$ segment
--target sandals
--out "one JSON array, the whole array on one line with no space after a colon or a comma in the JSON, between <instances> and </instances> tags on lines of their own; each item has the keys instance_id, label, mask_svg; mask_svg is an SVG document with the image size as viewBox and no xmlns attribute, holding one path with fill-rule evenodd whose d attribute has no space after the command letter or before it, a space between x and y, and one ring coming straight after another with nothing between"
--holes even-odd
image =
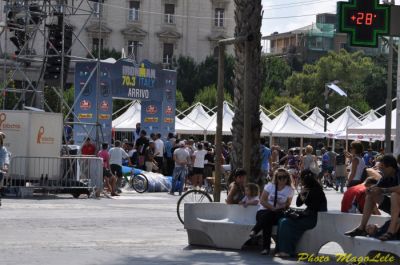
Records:
<instances>
[{"instance_id":1,"label":"sandals","mask_svg":"<svg viewBox=\"0 0 400 265\"><path fill-rule=\"evenodd\" d=\"M378 239L382 241L396 240L397 238L395 233L387 232L386 233L379 237Z\"/></svg>"}]
</instances>

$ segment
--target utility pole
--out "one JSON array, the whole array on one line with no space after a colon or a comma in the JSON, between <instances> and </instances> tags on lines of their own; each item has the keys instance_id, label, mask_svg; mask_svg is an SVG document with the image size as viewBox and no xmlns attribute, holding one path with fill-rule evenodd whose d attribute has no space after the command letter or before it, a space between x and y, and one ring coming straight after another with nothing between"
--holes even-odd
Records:
<instances>
[{"instance_id":1,"label":"utility pole","mask_svg":"<svg viewBox=\"0 0 400 265\"><path fill-rule=\"evenodd\" d=\"M222 164L221 166L222 146L221 147L222 139L222 129L223 123L222 119L223 113L224 89L224 69L225 49L227 45L231 45L238 42L243 42L247 40L247 36L243 36L239 37L220 40L218 43L219 50L218 65L218 74L217 97L217 124L215 142L215 158L215 168L214 191L213 195L214 199L214 202L220 202L220 196L221 188L220 184L221 180L221 172Z\"/></svg>"},{"instance_id":2,"label":"utility pole","mask_svg":"<svg viewBox=\"0 0 400 265\"><path fill-rule=\"evenodd\" d=\"M396 156L400 154L400 102L399 104L400 100L400 41L399 39L397 53L398 54L397 69L397 89L396 112L396 131L394 153Z\"/></svg>"},{"instance_id":3,"label":"utility pole","mask_svg":"<svg viewBox=\"0 0 400 265\"><path fill-rule=\"evenodd\" d=\"M393 37L389 37L389 50L388 67L387 88L386 106L385 113L386 116L385 121L385 153L387 154L392 153L391 142L391 123L392 101L392 91L393 61ZM390 5L394 5L396 1L392 0L391 0Z\"/></svg>"}]
</instances>

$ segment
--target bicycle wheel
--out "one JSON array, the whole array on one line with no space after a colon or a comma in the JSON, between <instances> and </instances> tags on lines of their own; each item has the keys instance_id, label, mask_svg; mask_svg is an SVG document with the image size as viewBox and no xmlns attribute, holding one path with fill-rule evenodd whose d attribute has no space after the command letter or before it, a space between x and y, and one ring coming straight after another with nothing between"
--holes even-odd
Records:
<instances>
[{"instance_id":1,"label":"bicycle wheel","mask_svg":"<svg viewBox=\"0 0 400 265\"><path fill-rule=\"evenodd\" d=\"M139 193L143 193L147 191L148 189L148 180L146 176L142 174L136 174L138 175L133 175L131 179L131 185L134 190Z\"/></svg>"},{"instance_id":2,"label":"bicycle wheel","mask_svg":"<svg viewBox=\"0 0 400 265\"><path fill-rule=\"evenodd\" d=\"M177 214L178 218L183 225L184 223L184 204L187 203L199 203L212 202L212 199L209 194L203 191L199 190L190 190L182 195L178 201L177 204Z\"/></svg>"}]
</instances>

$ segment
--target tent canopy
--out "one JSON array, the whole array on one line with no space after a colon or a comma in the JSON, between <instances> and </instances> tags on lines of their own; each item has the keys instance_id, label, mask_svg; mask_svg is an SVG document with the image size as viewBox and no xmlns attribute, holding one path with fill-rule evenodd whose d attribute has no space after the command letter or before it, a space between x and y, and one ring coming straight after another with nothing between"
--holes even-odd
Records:
<instances>
[{"instance_id":1,"label":"tent canopy","mask_svg":"<svg viewBox=\"0 0 400 265\"><path fill-rule=\"evenodd\" d=\"M271 131L272 136L277 137L300 137L313 138L317 138L316 131L311 128L307 125L304 122L301 118L296 115L289 104L287 104L282 112L275 118L269 123L264 126Z\"/></svg>"},{"instance_id":2,"label":"tent canopy","mask_svg":"<svg viewBox=\"0 0 400 265\"><path fill-rule=\"evenodd\" d=\"M114 128L116 132L117 131L132 131L135 127L136 129L136 123L140 122L141 120L141 105L138 101L134 101L128 109L121 115L119 117L112 121L112 128Z\"/></svg>"},{"instance_id":3,"label":"tent canopy","mask_svg":"<svg viewBox=\"0 0 400 265\"><path fill-rule=\"evenodd\" d=\"M384 135L385 133L385 122L386 116L382 116L382 117L376 120L364 125L356 127L354 126L348 129L348 133L356 134L369 135L369 134L374 135L381 134L379 135ZM391 134L394 135L396 134L396 110L395 108L392 112L391 117L391 125L392 131L391 129Z\"/></svg>"},{"instance_id":4,"label":"tent canopy","mask_svg":"<svg viewBox=\"0 0 400 265\"><path fill-rule=\"evenodd\" d=\"M324 132L324 117L321 113L317 107L315 108L314 108L311 114L304 122L306 125L318 132ZM329 123L326 124L329 126Z\"/></svg>"},{"instance_id":5,"label":"tent canopy","mask_svg":"<svg viewBox=\"0 0 400 265\"><path fill-rule=\"evenodd\" d=\"M334 134L340 134L341 132L345 132L348 128L353 127L357 127L362 125L362 123L352 112L350 107L346 107L343 113L335 120L328 126L329 131L333 133Z\"/></svg>"}]
</instances>

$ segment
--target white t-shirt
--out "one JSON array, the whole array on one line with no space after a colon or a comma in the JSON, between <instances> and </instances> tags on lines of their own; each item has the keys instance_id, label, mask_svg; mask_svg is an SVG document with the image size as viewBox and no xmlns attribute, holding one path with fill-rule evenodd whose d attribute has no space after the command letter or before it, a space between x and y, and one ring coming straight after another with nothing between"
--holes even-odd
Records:
<instances>
[{"instance_id":1,"label":"white t-shirt","mask_svg":"<svg viewBox=\"0 0 400 265\"><path fill-rule=\"evenodd\" d=\"M207 151L205 150L196 150L193 155L195 158L193 167L200 168L204 168L205 156L207 153Z\"/></svg>"},{"instance_id":2,"label":"white t-shirt","mask_svg":"<svg viewBox=\"0 0 400 265\"><path fill-rule=\"evenodd\" d=\"M157 139L154 143L155 143L155 153L157 157L163 157L164 151L164 143L161 139Z\"/></svg>"},{"instance_id":3,"label":"white t-shirt","mask_svg":"<svg viewBox=\"0 0 400 265\"><path fill-rule=\"evenodd\" d=\"M244 203L244 202L255 201L259 201L259 196L250 197L246 196L240 201Z\"/></svg>"},{"instance_id":4,"label":"white t-shirt","mask_svg":"<svg viewBox=\"0 0 400 265\"><path fill-rule=\"evenodd\" d=\"M122 159L124 159L128 158L128 154L120 147L114 147L109 150L110 160L110 165L113 164L119 165L122 166Z\"/></svg>"},{"instance_id":5,"label":"white t-shirt","mask_svg":"<svg viewBox=\"0 0 400 265\"><path fill-rule=\"evenodd\" d=\"M173 154L176 159L175 163L175 167L181 167L183 166L177 163L178 162L187 162L187 164L190 163L190 157L189 152L185 149L187 148L179 148L175 150Z\"/></svg>"},{"instance_id":6,"label":"white t-shirt","mask_svg":"<svg viewBox=\"0 0 400 265\"><path fill-rule=\"evenodd\" d=\"M286 204L288 198L292 198L294 195L294 190L293 188L289 186L285 186L283 189L277 192L277 199L276 208L283 208L287 205ZM271 183L268 183L264 188L264 192L268 192L268 203L273 206L274 205L275 193L275 184ZM259 211L267 208L263 207L260 203Z\"/></svg>"}]
</instances>

